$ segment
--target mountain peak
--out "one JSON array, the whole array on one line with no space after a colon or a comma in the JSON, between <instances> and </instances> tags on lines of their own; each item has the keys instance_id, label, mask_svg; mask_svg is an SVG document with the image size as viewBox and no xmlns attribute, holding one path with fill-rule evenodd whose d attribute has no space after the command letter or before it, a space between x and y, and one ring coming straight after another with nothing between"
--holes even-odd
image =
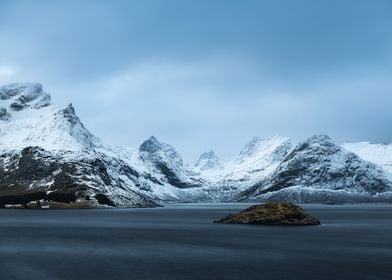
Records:
<instances>
[{"instance_id":1,"label":"mountain peak","mask_svg":"<svg viewBox=\"0 0 392 280\"><path fill-rule=\"evenodd\" d=\"M315 135L314 135L310 137L305 141L307 142L331 142L333 141L328 135L324 134L317 134Z\"/></svg>"},{"instance_id":2,"label":"mountain peak","mask_svg":"<svg viewBox=\"0 0 392 280\"><path fill-rule=\"evenodd\" d=\"M212 150L202 153L199 159L213 159L218 158L214 151Z\"/></svg>"},{"instance_id":3,"label":"mountain peak","mask_svg":"<svg viewBox=\"0 0 392 280\"><path fill-rule=\"evenodd\" d=\"M1 103L6 103L12 111L20 111L26 108L32 108L37 109L51 105L51 98L49 94L44 92L42 84L36 83L12 83L0 87L0 101L4 101Z\"/></svg>"},{"instance_id":4,"label":"mountain peak","mask_svg":"<svg viewBox=\"0 0 392 280\"><path fill-rule=\"evenodd\" d=\"M316 150L318 154L325 153L329 154L331 153L335 153L340 147L327 135L313 135L297 145L294 150L297 151L302 151L307 150L316 152Z\"/></svg>"},{"instance_id":5,"label":"mountain peak","mask_svg":"<svg viewBox=\"0 0 392 280\"><path fill-rule=\"evenodd\" d=\"M62 110L62 112L66 115L75 115L75 110L71 102L67 107Z\"/></svg>"},{"instance_id":6,"label":"mountain peak","mask_svg":"<svg viewBox=\"0 0 392 280\"><path fill-rule=\"evenodd\" d=\"M159 159L160 162L161 160L171 162L180 165L184 164L180 155L171 145L161 142L156 138L152 135L151 137L144 141L139 147L139 151L144 154L149 156L146 157L150 157L154 158L154 161Z\"/></svg>"},{"instance_id":7,"label":"mountain peak","mask_svg":"<svg viewBox=\"0 0 392 280\"><path fill-rule=\"evenodd\" d=\"M43 90L43 86L38 83L16 83L6 85L0 87L0 136L0 149L22 149L27 146L39 146L50 151L93 151L95 138L90 133L83 125L80 120L76 115L71 103L66 108L59 110L56 105L52 105L50 95Z\"/></svg>"},{"instance_id":8,"label":"mountain peak","mask_svg":"<svg viewBox=\"0 0 392 280\"><path fill-rule=\"evenodd\" d=\"M152 136L145 140L139 147L139 151L143 152L154 153L162 149L163 145L163 143L159 142L157 138L153 136Z\"/></svg>"},{"instance_id":9,"label":"mountain peak","mask_svg":"<svg viewBox=\"0 0 392 280\"><path fill-rule=\"evenodd\" d=\"M244 156L248 156L252 154L256 151L257 148L263 140L263 138L257 136L253 136L250 141L246 144L240 152L240 155Z\"/></svg>"},{"instance_id":10,"label":"mountain peak","mask_svg":"<svg viewBox=\"0 0 392 280\"><path fill-rule=\"evenodd\" d=\"M195 168L201 171L209 170L214 169L222 169L224 168L222 163L221 162L221 161L215 153L215 152L211 150L202 154L201 155L195 165Z\"/></svg>"},{"instance_id":11,"label":"mountain peak","mask_svg":"<svg viewBox=\"0 0 392 280\"><path fill-rule=\"evenodd\" d=\"M324 202L326 198L337 201L358 200L363 199L359 195L376 195L385 192L390 192L392 188L389 175L384 172L381 167L364 160L357 155L344 149L337 144L327 135L315 135L298 144L287 156L286 155L261 188L261 184L255 186L252 191L256 190L257 195L262 199L299 201L302 202Z\"/></svg>"}]
</instances>

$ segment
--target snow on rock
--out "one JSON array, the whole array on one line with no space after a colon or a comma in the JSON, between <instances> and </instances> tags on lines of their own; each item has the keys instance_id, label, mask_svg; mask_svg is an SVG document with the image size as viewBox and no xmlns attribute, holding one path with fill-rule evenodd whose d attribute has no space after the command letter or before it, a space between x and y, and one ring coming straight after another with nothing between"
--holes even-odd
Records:
<instances>
[{"instance_id":1,"label":"snow on rock","mask_svg":"<svg viewBox=\"0 0 392 280\"><path fill-rule=\"evenodd\" d=\"M200 187L205 182L200 178L198 173L194 172L191 168L184 164L180 154L171 146L165 143L160 142L153 136L152 136L141 144L139 148L140 155L143 161L152 174L160 174L160 180L178 188L183 188Z\"/></svg>"},{"instance_id":2,"label":"snow on rock","mask_svg":"<svg viewBox=\"0 0 392 280\"><path fill-rule=\"evenodd\" d=\"M384 170L391 170L392 145L369 144L368 142L343 144L343 148L335 144L328 136L314 136L299 144L294 149L290 139L277 136L267 139L255 137L244 147L236 158L223 163L213 151L201 155L195 166L191 167L184 163L179 153L171 146L151 136L137 148L109 147L89 132L78 117L72 104L62 109L52 103L50 95L44 91L42 85L36 83L8 84L0 88L0 197L6 195L21 195L39 192L62 193L70 193L79 199L99 197L98 201L110 202L110 205L144 207L166 202L232 201L241 199L256 200L286 200L299 202L352 201L392 201L392 174Z\"/></svg>"},{"instance_id":3,"label":"snow on rock","mask_svg":"<svg viewBox=\"0 0 392 280\"><path fill-rule=\"evenodd\" d=\"M49 94L43 91L42 85L33 83L25 83L23 84L13 84L0 87L0 119L8 122L0 122L0 150L21 150L28 146L38 146L50 151L89 151L93 151L94 147L94 141L99 142L83 125L75 113L71 103L67 108L63 109L58 108L51 103Z\"/></svg>"},{"instance_id":4,"label":"snow on rock","mask_svg":"<svg viewBox=\"0 0 392 280\"><path fill-rule=\"evenodd\" d=\"M11 115L8 112L6 108L2 107L0 107L0 121L9 121L11 119Z\"/></svg>"},{"instance_id":5,"label":"snow on rock","mask_svg":"<svg viewBox=\"0 0 392 280\"><path fill-rule=\"evenodd\" d=\"M22 196L30 193L51 192L69 193L83 199L87 197L106 196L111 205L122 206L135 206L142 207L156 205L150 199L135 191L137 187L137 174L130 166L108 150L101 142L86 129L76 114L72 104L63 109L59 108L51 103L49 94L45 93L41 85L32 83L13 84L0 87L0 113L1 117L0 126L0 194L5 195ZM128 178L126 183L119 174Z\"/></svg>"},{"instance_id":6,"label":"snow on rock","mask_svg":"<svg viewBox=\"0 0 392 280\"><path fill-rule=\"evenodd\" d=\"M210 151L202 154L199 158L195 165L195 170L203 172L208 171L215 170L223 170L224 166L222 162L219 158L215 153L214 151Z\"/></svg>"},{"instance_id":7,"label":"snow on rock","mask_svg":"<svg viewBox=\"0 0 392 280\"><path fill-rule=\"evenodd\" d=\"M15 84L10 84L0 87L0 100L8 101L9 108L14 111L18 111L22 110L26 108L33 108L38 109L47 106L51 105L51 99L49 94L44 92L41 84L35 83L13 83Z\"/></svg>"},{"instance_id":8,"label":"snow on rock","mask_svg":"<svg viewBox=\"0 0 392 280\"><path fill-rule=\"evenodd\" d=\"M364 159L379 165L383 167L387 171L392 173L392 144L375 144L367 142L359 142L355 143L352 142L342 143L342 147L350 151L355 153Z\"/></svg>"},{"instance_id":9,"label":"snow on rock","mask_svg":"<svg viewBox=\"0 0 392 280\"><path fill-rule=\"evenodd\" d=\"M328 194L330 200L339 200L345 197L341 195L347 193L351 196L369 197L392 191L392 185L390 176L383 171L381 167L362 159L357 155L342 148L331 140L328 136L322 135L316 135L297 145L282 161L273 173L267 178L259 182L242 193L241 198L259 199L261 200L273 197L296 202L321 202L323 194Z\"/></svg>"},{"instance_id":10,"label":"snow on rock","mask_svg":"<svg viewBox=\"0 0 392 280\"><path fill-rule=\"evenodd\" d=\"M268 139L257 137L252 138L244 147L239 154L234 160L224 163L222 168L201 170L203 177L211 183L208 186L200 189L198 194L199 200L203 199L213 201L228 201L232 200L243 191L258 182L266 178L278 165L284 157L292 148L292 144L290 139L285 137L276 136Z\"/></svg>"}]
</instances>

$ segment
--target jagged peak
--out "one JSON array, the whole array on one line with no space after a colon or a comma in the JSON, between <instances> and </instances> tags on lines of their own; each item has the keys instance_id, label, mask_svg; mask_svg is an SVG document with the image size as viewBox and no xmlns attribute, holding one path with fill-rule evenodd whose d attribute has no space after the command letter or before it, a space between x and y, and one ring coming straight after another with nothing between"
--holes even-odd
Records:
<instances>
[{"instance_id":1,"label":"jagged peak","mask_svg":"<svg viewBox=\"0 0 392 280\"><path fill-rule=\"evenodd\" d=\"M340 149L340 145L339 147L328 135L322 134L318 134L320 135L314 135L306 139L302 142L299 143L294 149L294 151L301 151L307 149L316 149L321 151L322 150L326 151L331 149L336 150Z\"/></svg>"},{"instance_id":2,"label":"jagged peak","mask_svg":"<svg viewBox=\"0 0 392 280\"><path fill-rule=\"evenodd\" d=\"M205 152L200 155L199 160L202 159L209 159L214 158L218 159L218 157L214 151L212 150Z\"/></svg>"},{"instance_id":3,"label":"jagged peak","mask_svg":"<svg viewBox=\"0 0 392 280\"><path fill-rule=\"evenodd\" d=\"M205 152L201 154L199 158L195 164L196 167L203 163L201 162L208 161L214 161L218 162L222 161L220 159L213 150L212 150Z\"/></svg>"},{"instance_id":4,"label":"jagged peak","mask_svg":"<svg viewBox=\"0 0 392 280\"><path fill-rule=\"evenodd\" d=\"M263 138L257 136L253 136L250 141L246 144L240 152L240 155L249 155L254 152L257 147L263 139Z\"/></svg>"},{"instance_id":5,"label":"jagged peak","mask_svg":"<svg viewBox=\"0 0 392 280\"><path fill-rule=\"evenodd\" d=\"M75 112L75 110L71 102L67 107L58 111L58 114L60 114L60 116L66 119L73 125L80 124L81 128L82 126L84 130L85 129L83 125L78 117Z\"/></svg>"},{"instance_id":6,"label":"jagged peak","mask_svg":"<svg viewBox=\"0 0 392 280\"><path fill-rule=\"evenodd\" d=\"M159 142L157 138L153 136L152 136L145 140L139 147L139 151L143 152L154 153L162 149L162 144L164 143Z\"/></svg>"},{"instance_id":7,"label":"jagged peak","mask_svg":"<svg viewBox=\"0 0 392 280\"><path fill-rule=\"evenodd\" d=\"M211 169L223 169L223 165L221 161L214 151L210 150L201 154L198 160L195 164L195 168L203 171Z\"/></svg>"},{"instance_id":8,"label":"jagged peak","mask_svg":"<svg viewBox=\"0 0 392 280\"><path fill-rule=\"evenodd\" d=\"M65 108L61 110L62 113L66 115L75 115L75 110L72 103L68 103L70 104Z\"/></svg>"},{"instance_id":9,"label":"jagged peak","mask_svg":"<svg viewBox=\"0 0 392 280\"><path fill-rule=\"evenodd\" d=\"M9 108L13 111L20 111L26 108L30 108L37 109L51 105L51 98L49 93L44 92L42 84L38 83L12 83L0 87L0 101L8 103Z\"/></svg>"},{"instance_id":10,"label":"jagged peak","mask_svg":"<svg viewBox=\"0 0 392 280\"><path fill-rule=\"evenodd\" d=\"M144 141L139 147L139 151L144 159L149 159L155 161L170 162L170 164L181 166L183 165L183 161L181 156L175 148L168 144L160 142L156 137L152 136Z\"/></svg>"},{"instance_id":11,"label":"jagged peak","mask_svg":"<svg viewBox=\"0 0 392 280\"><path fill-rule=\"evenodd\" d=\"M313 135L306 139L305 142L331 142L333 141L331 137L325 134L315 134L317 135Z\"/></svg>"}]
</instances>

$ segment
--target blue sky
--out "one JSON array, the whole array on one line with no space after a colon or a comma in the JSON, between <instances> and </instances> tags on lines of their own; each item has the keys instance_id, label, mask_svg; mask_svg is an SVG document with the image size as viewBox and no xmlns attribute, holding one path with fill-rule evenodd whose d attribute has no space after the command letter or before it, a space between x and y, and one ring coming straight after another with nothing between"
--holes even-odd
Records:
<instances>
[{"instance_id":1,"label":"blue sky","mask_svg":"<svg viewBox=\"0 0 392 280\"><path fill-rule=\"evenodd\" d=\"M84 124L95 134L110 144L136 146L151 135L175 146L184 156L187 161L195 161L199 153L213 148L222 158L231 158L253 136L269 137L275 135L284 135L300 140L316 133L328 134L337 141L353 141L392 142L391 122L392 118L392 2L379 0L336 1L332 0L208 1L166 0L120 1L37 1L0 0L0 84L18 81L35 81L43 83L55 102L63 106L72 101Z\"/></svg>"}]
</instances>

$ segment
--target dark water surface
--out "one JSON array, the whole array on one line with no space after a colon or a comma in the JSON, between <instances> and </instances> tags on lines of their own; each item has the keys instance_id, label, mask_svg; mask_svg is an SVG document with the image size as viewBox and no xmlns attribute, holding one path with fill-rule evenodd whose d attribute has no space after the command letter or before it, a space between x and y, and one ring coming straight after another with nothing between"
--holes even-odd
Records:
<instances>
[{"instance_id":1,"label":"dark water surface","mask_svg":"<svg viewBox=\"0 0 392 280\"><path fill-rule=\"evenodd\" d=\"M280 279L392 279L392 205L304 205L307 211L322 221L322 226L296 227L233 225L213 224L213 220L245 208L247 204L185 204L154 209L69 210L0 210L0 279L107 279L111 280L120 279L215 279Z\"/></svg>"}]
</instances>

